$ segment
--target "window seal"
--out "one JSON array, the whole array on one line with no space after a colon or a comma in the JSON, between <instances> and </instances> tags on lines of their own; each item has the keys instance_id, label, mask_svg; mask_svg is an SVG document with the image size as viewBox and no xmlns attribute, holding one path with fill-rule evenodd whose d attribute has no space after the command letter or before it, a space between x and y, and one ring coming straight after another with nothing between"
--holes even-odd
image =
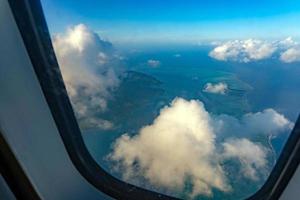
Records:
<instances>
[{"instance_id":1,"label":"window seal","mask_svg":"<svg viewBox=\"0 0 300 200\"><path fill-rule=\"evenodd\" d=\"M39 0L8 0L21 35L38 79L56 125L61 136L67 151L74 165L84 178L90 183L101 191L117 199L134 199L138 200L143 199L162 199L178 199L173 197L144 189L122 181L114 177L101 168L88 151L85 145L64 84L52 45L51 39L43 12L41 4ZM285 145L276 164L267 180L261 188L254 194L246 199L250 200L259 199L263 200L278 199L296 170L300 160L300 118L298 117L296 124Z\"/></svg>"}]
</instances>

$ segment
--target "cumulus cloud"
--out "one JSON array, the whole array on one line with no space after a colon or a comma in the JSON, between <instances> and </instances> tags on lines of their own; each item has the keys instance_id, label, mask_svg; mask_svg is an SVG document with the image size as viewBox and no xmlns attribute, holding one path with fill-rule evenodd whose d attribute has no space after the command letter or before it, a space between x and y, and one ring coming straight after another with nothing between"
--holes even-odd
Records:
<instances>
[{"instance_id":1,"label":"cumulus cloud","mask_svg":"<svg viewBox=\"0 0 300 200\"><path fill-rule=\"evenodd\" d=\"M220 83L213 84L211 83L207 83L204 87L203 91L205 92L219 94L223 94L223 96L228 89L228 85L225 83L220 82Z\"/></svg>"},{"instance_id":2,"label":"cumulus cloud","mask_svg":"<svg viewBox=\"0 0 300 200\"><path fill-rule=\"evenodd\" d=\"M232 190L222 164L223 160L232 159L237 160L241 166L241 174L246 178L253 180L258 180L257 171L263 171L267 166L267 148L258 143L255 143L243 137L246 135L238 135L239 138L225 138L223 143L217 144L217 138L222 136L223 132L231 132L231 136L236 134L235 130L241 131L251 128L250 132L261 133L278 133L291 128L291 123L282 115L273 110L269 109L258 113L251 113L246 115L240 120L236 118L226 115L215 116L207 112L202 102L195 100L188 101L181 98L175 98L170 105L161 109L159 116L149 125L142 128L137 135L132 136L125 134L118 138L114 144L113 149L108 158L115 163L116 169L123 175L123 179L130 182L141 179L146 180L151 185L160 189L164 188L172 192L177 191L183 191L187 182L190 181L192 188L190 192L191 197L199 195L212 195L212 189L216 189L224 192L228 192Z\"/></svg>"},{"instance_id":3,"label":"cumulus cloud","mask_svg":"<svg viewBox=\"0 0 300 200\"><path fill-rule=\"evenodd\" d=\"M161 110L160 114L151 125L142 128L138 135L131 137L126 134L119 138L114 145L114 151L110 156L111 160L121 161L124 178L129 181L137 174L146 178L150 183L159 187L170 188L176 190L183 188L186 181L190 176L193 187L192 195L203 194L208 195L212 195L212 187L224 191L228 191L231 189L226 180L222 167L215 158L217 157L215 143L215 135L211 126L210 117L201 102L193 100L189 101L178 98L171 103L170 107L166 107ZM139 165L137 169L136 165L137 161Z\"/></svg>"},{"instance_id":4,"label":"cumulus cloud","mask_svg":"<svg viewBox=\"0 0 300 200\"><path fill-rule=\"evenodd\" d=\"M223 61L227 61L244 62L244 63L266 59L272 56L278 56L274 53L280 54L279 59L284 62L289 63L293 62L300 61L300 48L299 43L294 41L291 37L285 39L280 41L272 41L272 42L254 39L240 40L234 40L221 43L215 43L216 47L211 51L210 50L209 56L217 60Z\"/></svg>"},{"instance_id":5,"label":"cumulus cloud","mask_svg":"<svg viewBox=\"0 0 300 200\"><path fill-rule=\"evenodd\" d=\"M286 131L291 130L294 124L290 121L283 115L274 110L269 108L264 110L260 112L252 113L248 113L244 115L238 120L237 118L227 115L222 114L214 117L215 131L221 135L226 135L226 136L242 134L245 135L262 134L267 135L271 135L275 136L281 133Z\"/></svg>"},{"instance_id":6,"label":"cumulus cloud","mask_svg":"<svg viewBox=\"0 0 300 200\"><path fill-rule=\"evenodd\" d=\"M107 110L107 101L110 97L110 92L119 85L119 80L116 67L118 61L118 57L111 43L108 42L101 39L98 35L83 24L80 24L75 26L68 28L65 33L55 35L53 39L53 45L60 67L65 84L76 114L83 128L92 128L97 127L108 128L113 127L111 123L102 119L97 119L97 114Z\"/></svg>"},{"instance_id":7,"label":"cumulus cloud","mask_svg":"<svg viewBox=\"0 0 300 200\"><path fill-rule=\"evenodd\" d=\"M281 47L280 59L282 62L289 63L300 61L300 44L292 39L293 38L289 37L284 40L280 41L279 44Z\"/></svg>"},{"instance_id":8,"label":"cumulus cloud","mask_svg":"<svg viewBox=\"0 0 300 200\"><path fill-rule=\"evenodd\" d=\"M240 40L228 41L214 48L209 54L209 56L218 60L225 61L229 61L248 62L268 58L275 52L276 48L276 47L271 44L271 43L264 41L252 39L247 39L249 40Z\"/></svg>"},{"instance_id":9,"label":"cumulus cloud","mask_svg":"<svg viewBox=\"0 0 300 200\"><path fill-rule=\"evenodd\" d=\"M247 128L245 129L252 131L253 134L255 131L269 135L270 134L275 134L275 135L283 131L288 130L292 128L294 124L288 120L285 116L277 112L273 109L265 109L264 111L255 113L249 113L243 116L242 121L243 125Z\"/></svg>"},{"instance_id":10,"label":"cumulus cloud","mask_svg":"<svg viewBox=\"0 0 300 200\"><path fill-rule=\"evenodd\" d=\"M299 45L299 43L295 41L294 41L292 37L289 37L285 38L285 39L278 42L278 46L283 48L284 49L292 47Z\"/></svg>"},{"instance_id":11,"label":"cumulus cloud","mask_svg":"<svg viewBox=\"0 0 300 200\"><path fill-rule=\"evenodd\" d=\"M290 48L283 52L280 56L280 60L284 62L289 63L293 62L300 61L300 46L296 48L293 48L295 47Z\"/></svg>"},{"instance_id":12,"label":"cumulus cloud","mask_svg":"<svg viewBox=\"0 0 300 200\"><path fill-rule=\"evenodd\" d=\"M158 60L151 59L147 61L148 66L155 68L155 67L159 67L161 64L162 63Z\"/></svg>"}]
</instances>

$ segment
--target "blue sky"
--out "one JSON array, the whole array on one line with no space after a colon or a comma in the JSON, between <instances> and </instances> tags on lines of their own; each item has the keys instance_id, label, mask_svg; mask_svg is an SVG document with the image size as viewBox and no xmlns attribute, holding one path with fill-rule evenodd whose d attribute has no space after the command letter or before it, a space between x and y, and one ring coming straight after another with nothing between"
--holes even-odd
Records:
<instances>
[{"instance_id":1,"label":"blue sky","mask_svg":"<svg viewBox=\"0 0 300 200\"><path fill-rule=\"evenodd\" d=\"M42 0L43 5L50 30L53 33L62 32L66 27L81 23L88 25L102 37L116 43L122 43L126 44L133 43L196 43L205 41L229 39L259 38L266 39L280 39L290 36L296 38L300 38L300 0L211 0L207 1L195 0L186 1L172 0L153 0L149 1L133 0L101 0L97 1L79 0L68 0L64 1L58 0Z\"/></svg>"}]
</instances>

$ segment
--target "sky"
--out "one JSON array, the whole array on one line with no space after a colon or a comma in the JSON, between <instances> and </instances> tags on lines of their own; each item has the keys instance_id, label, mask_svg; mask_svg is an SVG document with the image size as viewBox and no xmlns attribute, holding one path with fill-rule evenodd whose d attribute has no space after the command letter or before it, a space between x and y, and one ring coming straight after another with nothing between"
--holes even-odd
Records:
<instances>
[{"instance_id":1,"label":"sky","mask_svg":"<svg viewBox=\"0 0 300 200\"><path fill-rule=\"evenodd\" d=\"M204 41L253 38L266 39L281 39L290 36L294 38L300 38L300 32L299 23L300 17L300 0L241 0L213 0L209 1L195 0L186 1L174 0L155 0L149 1L127 0L118 1L114 0L103 0L95 1L79 0L75 1L69 0L64 1L56 0L42 0L43 6L50 30L53 34L61 32L67 27L82 23L90 27L98 33L101 37L114 43L128 44L133 43L200 43Z\"/></svg>"}]
</instances>

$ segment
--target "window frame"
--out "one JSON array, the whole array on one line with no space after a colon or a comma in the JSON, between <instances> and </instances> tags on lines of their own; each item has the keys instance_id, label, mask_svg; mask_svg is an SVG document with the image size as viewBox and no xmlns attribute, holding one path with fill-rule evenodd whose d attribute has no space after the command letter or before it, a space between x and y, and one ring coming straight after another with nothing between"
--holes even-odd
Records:
<instances>
[{"instance_id":1,"label":"window frame","mask_svg":"<svg viewBox=\"0 0 300 200\"><path fill-rule=\"evenodd\" d=\"M6 140L3 135L3 132L0 126L0 158L1 162L0 167L0 174L4 179L16 199L24 199L39 200L41 199L39 195L35 190L33 185L31 183L26 174L22 168L22 167L15 156Z\"/></svg>"},{"instance_id":2,"label":"window frame","mask_svg":"<svg viewBox=\"0 0 300 200\"><path fill-rule=\"evenodd\" d=\"M179 199L174 197L169 196L148 190L122 181L114 177L101 168L91 155L84 143L80 129L69 99L56 58L41 4L40 0L8 0L15 19L39 82L41 86L43 93L66 149L73 164L83 177L91 184L101 191L114 198L119 199L134 199L138 200L143 199L158 199L162 200L169 199ZM257 199L278 199L284 190L297 168L300 161L300 116L298 119L283 149L278 160L265 183L256 193L246 199L250 200Z\"/></svg>"}]
</instances>

